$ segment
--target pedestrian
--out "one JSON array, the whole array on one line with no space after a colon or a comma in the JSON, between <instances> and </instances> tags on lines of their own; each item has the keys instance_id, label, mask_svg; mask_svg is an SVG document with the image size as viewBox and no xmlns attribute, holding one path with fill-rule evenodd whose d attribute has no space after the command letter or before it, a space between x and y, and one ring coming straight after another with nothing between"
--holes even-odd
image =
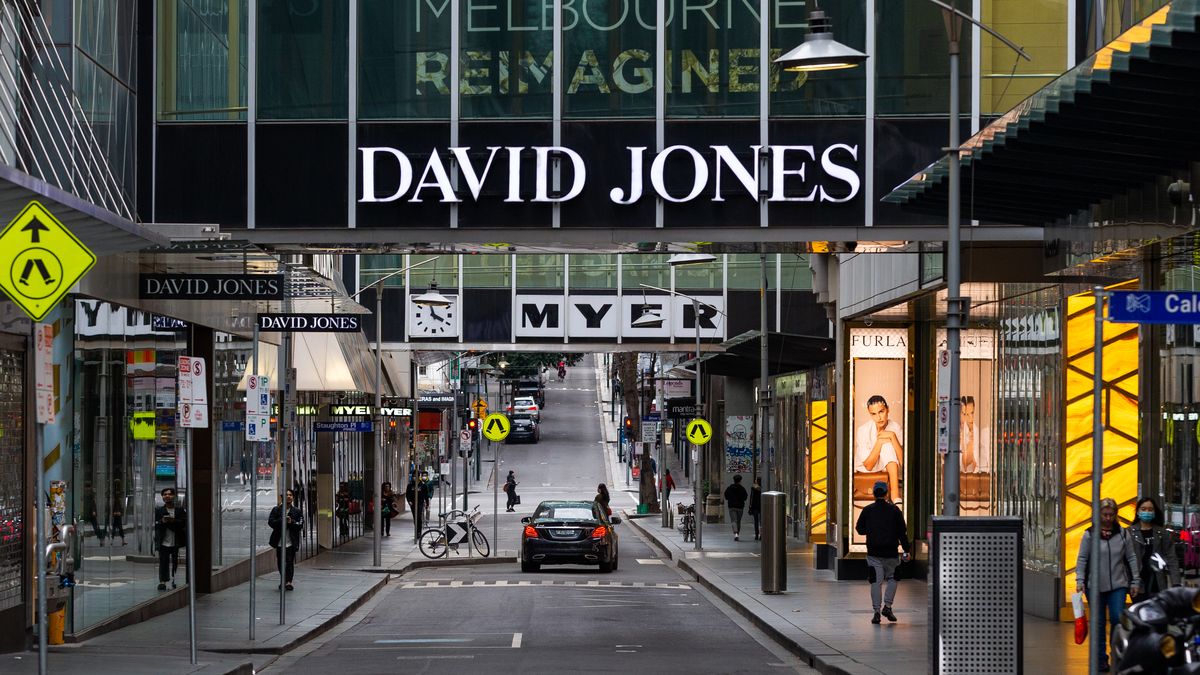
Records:
<instances>
[{"instance_id":1,"label":"pedestrian","mask_svg":"<svg viewBox=\"0 0 1200 675\"><path fill-rule=\"evenodd\" d=\"M519 504L519 498L516 493L516 487L518 484L515 478L515 472L510 470L508 473L504 488L504 490L507 496L506 509L507 512L515 512L514 506Z\"/></svg>"},{"instance_id":2,"label":"pedestrian","mask_svg":"<svg viewBox=\"0 0 1200 675\"><path fill-rule=\"evenodd\" d=\"M604 508L607 515L611 516L612 513L610 505L611 498L608 489L604 483L599 483L597 490L597 494L594 501Z\"/></svg>"},{"instance_id":3,"label":"pedestrian","mask_svg":"<svg viewBox=\"0 0 1200 675\"><path fill-rule=\"evenodd\" d=\"M250 476L250 452L243 450L240 457L239 468L239 473L242 485L245 486L249 482Z\"/></svg>"},{"instance_id":4,"label":"pedestrian","mask_svg":"<svg viewBox=\"0 0 1200 675\"><path fill-rule=\"evenodd\" d=\"M761 477L755 476L750 493L749 508L749 512L753 519L755 536L755 540L760 540L760 529L761 507L762 494L761 481Z\"/></svg>"},{"instance_id":5,"label":"pedestrian","mask_svg":"<svg viewBox=\"0 0 1200 675\"><path fill-rule=\"evenodd\" d=\"M282 505L278 505L271 510L268 519L268 525L272 531L268 544L276 550L277 562L280 568L282 579L281 588L285 586L288 591L294 590L293 583L296 556L304 520L302 511L295 504L295 490L286 490L287 505L286 512L286 523ZM286 559L286 575L283 569Z\"/></svg>"},{"instance_id":6,"label":"pedestrian","mask_svg":"<svg viewBox=\"0 0 1200 675\"><path fill-rule=\"evenodd\" d=\"M665 469L663 479L665 482L665 501L669 503L671 492L676 486L670 471L670 469Z\"/></svg>"},{"instance_id":7,"label":"pedestrian","mask_svg":"<svg viewBox=\"0 0 1200 675\"><path fill-rule=\"evenodd\" d=\"M1181 574L1175 547L1177 538L1173 532L1165 528L1163 513L1153 497L1143 497L1138 501L1136 514L1138 519L1135 527L1129 529L1140 568L1141 591L1148 596L1181 584Z\"/></svg>"},{"instance_id":8,"label":"pedestrian","mask_svg":"<svg viewBox=\"0 0 1200 675\"><path fill-rule=\"evenodd\" d=\"M420 506L423 510L423 522L428 522L430 518L430 505L433 497L434 487L431 479L427 471L423 471L420 478L419 489Z\"/></svg>"},{"instance_id":9,"label":"pedestrian","mask_svg":"<svg viewBox=\"0 0 1200 675\"><path fill-rule=\"evenodd\" d=\"M384 482L381 487L381 504L382 536L386 537L390 537L390 521L397 513L396 497L390 482Z\"/></svg>"},{"instance_id":10,"label":"pedestrian","mask_svg":"<svg viewBox=\"0 0 1200 675\"><path fill-rule=\"evenodd\" d=\"M743 511L747 498L747 493L745 489L741 484L742 478L740 474L733 475L733 483L727 487L724 493L724 498L727 505L734 534L734 541L740 541L740 528Z\"/></svg>"},{"instance_id":11,"label":"pedestrian","mask_svg":"<svg viewBox=\"0 0 1200 675\"><path fill-rule=\"evenodd\" d=\"M91 482L89 481L84 484L82 509L84 516L84 520L92 525L94 536L97 538L99 547L104 545L105 531L99 524L96 494Z\"/></svg>"},{"instance_id":12,"label":"pedestrian","mask_svg":"<svg viewBox=\"0 0 1200 675\"><path fill-rule=\"evenodd\" d=\"M889 484L886 480L875 481L872 491L875 501L862 509L855 526L856 533L866 536L868 576L871 586L871 596L874 613L871 623L881 624L881 615L891 622L898 621L892 607L897 587L896 570L901 561L908 561L911 548L902 512L895 504L888 500ZM886 581L886 592L881 595L881 588ZM904 549L902 556L898 556L897 547Z\"/></svg>"},{"instance_id":13,"label":"pedestrian","mask_svg":"<svg viewBox=\"0 0 1200 675\"><path fill-rule=\"evenodd\" d=\"M1141 592L1140 562L1136 553L1133 539L1117 520L1117 504L1112 498L1103 498L1099 503L1100 533L1098 571L1098 584L1099 598L1088 597L1088 604L1096 611L1100 611L1101 634L1090 636L1093 652L1102 672L1109 670L1106 640L1109 630L1105 625L1105 609L1109 623L1114 627L1123 612L1127 593L1135 599ZM1076 592L1091 592L1088 574L1090 557L1094 533L1090 527L1082 535L1076 569Z\"/></svg>"},{"instance_id":14,"label":"pedestrian","mask_svg":"<svg viewBox=\"0 0 1200 675\"><path fill-rule=\"evenodd\" d=\"M174 576L178 566L180 548L186 547L187 529L187 518L186 509L175 505L176 490L169 487L161 490L163 505L156 508L154 515L154 529L155 543L158 548L159 566L159 579L158 590L166 590L166 583L170 581L172 588L176 587Z\"/></svg>"},{"instance_id":15,"label":"pedestrian","mask_svg":"<svg viewBox=\"0 0 1200 675\"><path fill-rule=\"evenodd\" d=\"M339 488L335 496L335 515L339 524L339 535L344 538L349 537L350 533L349 526L350 505L353 500L350 493L348 482L344 481L339 484Z\"/></svg>"},{"instance_id":16,"label":"pedestrian","mask_svg":"<svg viewBox=\"0 0 1200 675\"><path fill-rule=\"evenodd\" d=\"M126 545L125 536L123 526L123 516L125 508L126 497L122 487L122 483L120 479L114 479L113 484L112 506L111 511L111 526L110 533L115 544L116 537L120 537L122 546Z\"/></svg>"}]
</instances>

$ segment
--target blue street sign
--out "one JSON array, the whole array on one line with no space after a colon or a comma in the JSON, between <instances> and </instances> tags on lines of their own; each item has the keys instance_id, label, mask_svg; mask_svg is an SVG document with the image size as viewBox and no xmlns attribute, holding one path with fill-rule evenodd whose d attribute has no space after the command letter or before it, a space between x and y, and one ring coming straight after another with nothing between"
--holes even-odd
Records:
<instances>
[{"instance_id":1,"label":"blue street sign","mask_svg":"<svg viewBox=\"0 0 1200 675\"><path fill-rule=\"evenodd\" d=\"M1200 324L1200 292L1182 291L1113 291L1110 295L1108 306L1108 320L1115 322L1150 324Z\"/></svg>"},{"instance_id":2,"label":"blue street sign","mask_svg":"<svg viewBox=\"0 0 1200 675\"><path fill-rule=\"evenodd\" d=\"M222 420L222 431L240 431L244 430L244 422L240 421Z\"/></svg>"},{"instance_id":3,"label":"blue street sign","mask_svg":"<svg viewBox=\"0 0 1200 675\"><path fill-rule=\"evenodd\" d=\"M319 432L369 432L373 430L373 425L371 421L358 421L356 422L315 422L313 426L314 431Z\"/></svg>"}]
</instances>

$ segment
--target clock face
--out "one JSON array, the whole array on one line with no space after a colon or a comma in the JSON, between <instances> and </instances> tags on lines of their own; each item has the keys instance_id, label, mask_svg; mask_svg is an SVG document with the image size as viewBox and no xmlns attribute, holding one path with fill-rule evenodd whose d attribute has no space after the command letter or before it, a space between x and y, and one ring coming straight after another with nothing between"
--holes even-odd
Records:
<instances>
[{"instance_id":1,"label":"clock face","mask_svg":"<svg viewBox=\"0 0 1200 675\"><path fill-rule=\"evenodd\" d=\"M410 299L408 316L409 322L409 336L414 337L457 337L459 333L459 326L457 300L456 296L446 296L454 302L445 307L435 307L419 305L412 301L413 295Z\"/></svg>"}]
</instances>

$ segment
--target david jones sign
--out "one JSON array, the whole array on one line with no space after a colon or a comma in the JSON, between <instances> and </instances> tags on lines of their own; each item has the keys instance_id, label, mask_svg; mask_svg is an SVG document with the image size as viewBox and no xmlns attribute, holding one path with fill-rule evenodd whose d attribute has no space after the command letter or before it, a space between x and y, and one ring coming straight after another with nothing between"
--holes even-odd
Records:
<instances>
[{"instance_id":1,"label":"david jones sign","mask_svg":"<svg viewBox=\"0 0 1200 675\"><path fill-rule=\"evenodd\" d=\"M710 145L704 154L691 146L673 145L656 154L644 146L627 146L628 172L620 181L607 186L610 201L627 206L640 200L650 191L668 202L683 203L704 197L714 202L724 202L723 182L756 201L781 202L848 202L858 195L861 185L857 170L858 146L838 143L822 148L811 145L747 146L752 155L743 161L728 145ZM579 196L588 184L588 169L581 154L569 148L558 146L488 146L485 152L466 147L451 147L445 152L435 150L426 158L417 178L419 163L394 147L360 147L362 182L361 203L436 200L443 203L462 202L450 174L456 169L472 200L478 201L494 165L499 161L508 164L505 202L566 202ZM553 172L552 162L564 159L571 164L570 184L552 194ZM522 199L521 168L530 159L536 163L533 199ZM376 174L381 168L394 176L398 170L398 179L383 181ZM645 186L647 158L649 162L649 186Z\"/></svg>"}]
</instances>

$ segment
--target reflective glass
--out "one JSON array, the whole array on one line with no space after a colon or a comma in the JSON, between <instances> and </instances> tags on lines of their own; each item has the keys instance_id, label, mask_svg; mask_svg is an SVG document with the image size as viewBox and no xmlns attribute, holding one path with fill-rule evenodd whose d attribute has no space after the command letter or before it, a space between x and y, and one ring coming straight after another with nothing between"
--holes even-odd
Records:
<instances>
[{"instance_id":1,"label":"reflective glass","mask_svg":"<svg viewBox=\"0 0 1200 675\"><path fill-rule=\"evenodd\" d=\"M669 116L680 117L719 116L757 116L759 109L760 73L759 63L760 41L759 2L700 3L668 2L667 69L667 111Z\"/></svg>"},{"instance_id":2,"label":"reflective glass","mask_svg":"<svg viewBox=\"0 0 1200 675\"><path fill-rule=\"evenodd\" d=\"M564 287L564 256L560 254L522 254L516 256L517 278L517 287L522 289L531 288L537 288L560 289Z\"/></svg>"},{"instance_id":3,"label":"reflective glass","mask_svg":"<svg viewBox=\"0 0 1200 675\"><path fill-rule=\"evenodd\" d=\"M482 288L507 288L511 286L511 256L502 254L481 254L464 256L463 261L463 287Z\"/></svg>"},{"instance_id":4,"label":"reflective glass","mask_svg":"<svg viewBox=\"0 0 1200 675\"><path fill-rule=\"evenodd\" d=\"M783 71L773 63L771 74L771 114L785 116L840 116L865 114L865 86L868 64L847 69L801 73ZM771 34L772 60L803 43L808 27L809 2L797 0L772 1L773 20ZM835 39L846 46L866 52L864 3L859 0L825 0L819 7L831 22ZM878 11L882 14L885 7L894 3L880 2ZM883 70L883 58L876 58L876 67ZM884 29L881 25L878 38L882 46Z\"/></svg>"},{"instance_id":5,"label":"reflective glass","mask_svg":"<svg viewBox=\"0 0 1200 675\"><path fill-rule=\"evenodd\" d=\"M1034 3L1015 3L992 0L981 4L983 22L1020 46L1033 58L1029 61L1022 59L1005 44L985 33L981 33L981 89L980 102L982 114L991 115L1007 112L1067 69L1067 35L1069 28L1066 0L1052 0ZM1131 4L1121 0L1123 5Z\"/></svg>"},{"instance_id":6,"label":"reflective glass","mask_svg":"<svg viewBox=\"0 0 1200 675\"><path fill-rule=\"evenodd\" d=\"M347 112L348 4L342 0L260 0L258 31L258 119L345 119Z\"/></svg>"},{"instance_id":7,"label":"reflective glass","mask_svg":"<svg viewBox=\"0 0 1200 675\"><path fill-rule=\"evenodd\" d=\"M666 289L670 289L671 273L671 268L667 263L670 256L666 254L629 254L622 257L622 284L623 292L627 295L632 295L643 291L639 284L646 284Z\"/></svg>"},{"instance_id":8,"label":"reflective glass","mask_svg":"<svg viewBox=\"0 0 1200 675\"><path fill-rule=\"evenodd\" d=\"M451 84L449 80L450 10L449 0L414 0L403 2L392 0L361 0L359 27L359 114L361 119L403 119L407 118L438 119L449 117Z\"/></svg>"},{"instance_id":9,"label":"reflective glass","mask_svg":"<svg viewBox=\"0 0 1200 675\"><path fill-rule=\"evenodd\" d=\"M947 34L941 9L928 2L908 3L881 2L877 6L877 56L874 60L877 74L876 97L876 110L879 115L900 115L947 112L949 95L949 63ZM971 42L969 26L964 26L960 46L960 105L964 115L969 115L970 105Z\"/></svg>"},{"instance_id":10,"label":"reflective glass","mask_svg":"<svg viewBox=\"0 0 1200 675\"><path fill-rule=\"evenodd\" d=\"M617 285L616 272L616 256L612 254L574 254L569 257L570 283L570 289L616 289Z\"/></svg>"},{"instance_id":11,"label":"reflective glass","mask_svg":"<svg viewBox=\"0 0 1200 675\"><path fill-rule=\"evenodd\" d=\"M244 120L246 115L248 0L162 0L159 5L158 114L161 120Z\"/></svg>"},{"instance_id":12,"label":"reflective glass","mask_svg":"<svg viewBox=\"0 0 1200 675\"><path fill-rule=\"evenodd\" d=\"M779 254L778 257L780 265L778 287L784 290L806 290L812 288L812 274L806 254ZM769 270L769 278L774 278L774 272Z\"/></svg>"},{"instance_id":13,"label":"reflective glass","mask_svg":"<svg viewBox=\"0 0 1200 675\"><path fill-rule=\"evenodd\" d=\"M728 259L728 288L733 289L759 289L761 285L761 267L759 254L729 254ZM768 279L774 279L774 256L768 256Z\"/></svg>"},{"instance_id":14,"label":"reflective glass","mask_svg":"<svg viewBox=\"0 0 1200 675\"><path fill-rule=\"evenodd\" d=\"M553 13L543 0L508 0L504 2L466 2L462 10L460 88L462 117L467 118L512 117L550 117L552 113L553 65Z\"/></svg>"},{"instance_id":15,"label":"reflective glass","mask_svg":"<svg viewBox=\"0 0 1200 675\"><path fill-rule=\"evenodd\" d=\"M655 3L647 0L625 0L612 2L586 2L563 4L563 56L564 116L574 118L601 117L655 117L654 81L655 25Z\"/></svg>"}]
</instances>

